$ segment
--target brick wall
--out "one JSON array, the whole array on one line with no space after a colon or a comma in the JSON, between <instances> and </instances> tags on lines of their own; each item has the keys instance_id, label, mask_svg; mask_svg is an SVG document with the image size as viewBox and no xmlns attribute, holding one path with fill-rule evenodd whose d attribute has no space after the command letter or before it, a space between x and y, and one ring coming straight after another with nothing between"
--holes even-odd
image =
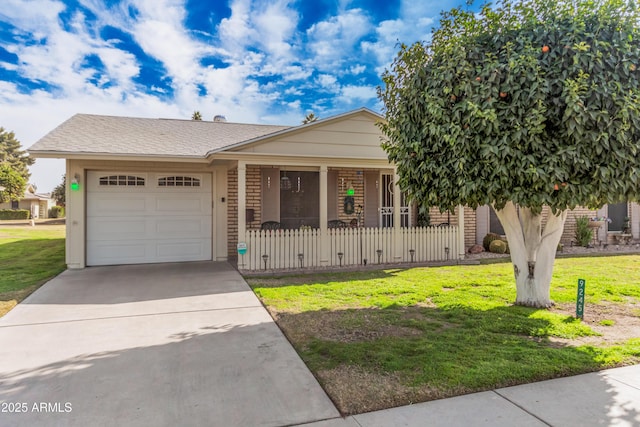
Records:
<instances>
[{"instance_id":1,"label":"brick wall","mask_svg":"<svg viewBox=\"0 0 640 427\"><path fill-rule=\"evenodd\" d=\"M237 168L234 169L228 171L227 178L228 194L227 192L228 201L227 199L228 233L228 254L229 258L237 258L238 228L238 188L237 181L238 175Z\"/></svg>"},{"instance_id":2,"label":"brick wall","mask_svg":"<svg viewBox=\"0 0 640 427\"><path fill-rule=\"evenodd\" d=\"M328 183L328 185L337 185L336 198L337 196L336 204L338 212L337 220L338 219L348 223L353 219L357 217L358 206L365 206L366 201L364 199L364 174L362 170L358 170L343 168L331 168L330 170L338 172L338 176L337 183ZM344 211L344 200L347 189L351 186L354 190L354 206L355 212L352 214L346 214ZM329 212L329 219L333 219L334 215Z\"/></svg>"},{"instance_id":3,"label":"brick wall","mask_svg":"<svg viewBox=\"0 0 640 427\"><path fill-rule=\"evenodd\" d=\"M596 210L591 210L585 207L577 207L570 211L569 211L561 240L561 244L570 245L571 241L575 241L576 223L576 218L583 216L587 216L591 218L596 216Z\"/></svg>"}]
</instances>

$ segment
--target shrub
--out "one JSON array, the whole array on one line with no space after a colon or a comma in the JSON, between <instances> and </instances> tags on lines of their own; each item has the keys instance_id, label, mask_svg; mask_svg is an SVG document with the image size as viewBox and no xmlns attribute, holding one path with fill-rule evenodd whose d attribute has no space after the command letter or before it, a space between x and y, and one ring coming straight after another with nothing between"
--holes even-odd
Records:
<instances>
[{"instance_id":1,"label":"shrub","mask_svg":"<svg viewBox=\"0 0 640 427\"><path fill-rule=\"evenodd\" d=\"M10 220L25 219L29 219L30 215L30 211L22 209L17 210L7 209L2 209L0 212L0 220Z\"/></svg>"},{"instance_id":2,"label":"shrub","mask_svg":"<svg viewBox=\"0 0 640 427\"><path fill-rule=\"evenodd\" d=\"M576 222L575 239L578 246L588 247L593 237L593 230L589 226L589 218L586 216L582 216L577 218L576 217Z\"/></svg>"},{"instance_id":3,"label":"shrub","mask_svg":"<svg viewBox=\"0 0 640 427\"><path fill-rule=\"evenodd\" d=\"M65 211L64 207L60 206L53 206L49 211L49 218L63 218L65 215Z\"/></svg>"},{"instance_id":4,"label":"shrub","mask_svg":"<svg viewBox=\"0 0 640 427\"><path fill-rule=\"evenodd\" d=\"M507 243L502 240L492 240L489 246L489 251L493 253L503 254L506 253L507 249Z\"/></svg>"},{"instance_id":5,"label":"shrub","mask_svg":"<svg viewBox=\"0 0 640 427\"><path fill-rule=\"evenodd\" d=\"M483 242L483 246L486 251L489 251L491 242L495 240L500 240L501 236L495 233L489 233L484 237Z\"/></svg>"}]
</instances>

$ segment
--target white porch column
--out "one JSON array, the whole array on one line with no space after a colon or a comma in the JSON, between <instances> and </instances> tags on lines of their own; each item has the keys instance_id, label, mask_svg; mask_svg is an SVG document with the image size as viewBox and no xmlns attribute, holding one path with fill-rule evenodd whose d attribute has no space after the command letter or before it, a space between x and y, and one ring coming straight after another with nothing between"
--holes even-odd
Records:
<instances>
[{"instance_id":1,"label":"white porch column","mask_svg":"<svg viewBox=\"0 0 640 427\"><path fill-rule=\"evenodd\" d=\"M458 259L464 259L465 255L465 242L464 211L464 206L460 205L458 207L458 219L457 217L458 223Z\"/></svg>"},{"instance_id":2,"label":"white porch column","mask_svg":"<svg viewBox=\"0 0 640 427\"><path fill-rule=\"evenodd\" d=\"M320 209L319 213L320 229L320 246L319 250L320 256L320 265L325 266L329 264L329 245L330 245L328 233L328 208L327 191L328 185L327 181L328 177L328 169L327 165L320 165L320 189L319 193L320 201L319 205Z\"/></svg>"},{"instance_id":3,"label":"white porch column","mask_svg":"<svg viewBox=\"0 0 640 427\"><path fill-rule=\"evenodd\" d=\"M65 242L66 250L66 264L69 269L81 269L86 267L86 196L87 186L85 170L81 161L66 159L66 176L67 178L65 191L66 197L66 238ZM73 191L70 189L71 183L74 178L79 182L79 190Z\"/></svg>"},{"instance_id":4,"label":"white porch column","mask_svg":"<svg viewBox=\"0 0 640 427\"><path fill-rule=\"evenodd\" d=\"M401 222L401 191L398 184L399 180L399 176L395 167L394 169L394 181L393 204L394 209L393 214L394 243L394 252L393 257L395 262L402 262L402 249Z\"/></svg>"},{"instance_id":5,"label":"white porch column","mask_svg":"<svg viewBox=\"0 0 640 427\"><path fill-rule=\"evenodd\" d=\"M238 161L237 185L238 189L237 193L238 197L238 211L237 215L238 225L238 242L244 242L246 231L246 162L242 161Z\"/></svg>"}]
</instances>

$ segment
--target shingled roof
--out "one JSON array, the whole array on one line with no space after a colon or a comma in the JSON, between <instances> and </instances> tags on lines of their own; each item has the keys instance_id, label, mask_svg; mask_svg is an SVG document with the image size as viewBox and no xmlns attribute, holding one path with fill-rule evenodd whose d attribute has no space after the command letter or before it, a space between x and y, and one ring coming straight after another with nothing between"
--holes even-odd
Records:
<instances>
[{"instance_id":1,"label":"shingled roof","mask_svg":"<svg viewBox=\"0 0 640 427\"><path fill-rule=\"evenodd\" d=\"M290 126L282 126L168 119L157 119L76 114L46 135L29 148L29 153L64 154L95 154L187 157L204 158L208 152L286 130Z\"/></svg>"}]
</instances>

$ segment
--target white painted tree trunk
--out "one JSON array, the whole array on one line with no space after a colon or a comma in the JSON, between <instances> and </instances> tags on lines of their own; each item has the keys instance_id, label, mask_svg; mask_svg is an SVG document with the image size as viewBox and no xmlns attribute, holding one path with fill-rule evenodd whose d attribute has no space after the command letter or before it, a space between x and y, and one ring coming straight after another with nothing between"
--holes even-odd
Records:
<instances>
[{"instance_id":1,"label":"white painted tree trunk","mask_svg":"<svg viewBox=\"0 0 640 427\"><path fill-rule=\"evenodd\" d=\"M543 230L542 225L542 214L534 215L529 208L519 208L520 216L515 205L509 201L502 210L496 210L497 216L502 224L508 241L516 282L516 304L527 306L548 308L554 304L550 297L550 285L557 246L561 238L568 211L564 210L555 215L550 212Z\"/></svg>"}]
</instances>

